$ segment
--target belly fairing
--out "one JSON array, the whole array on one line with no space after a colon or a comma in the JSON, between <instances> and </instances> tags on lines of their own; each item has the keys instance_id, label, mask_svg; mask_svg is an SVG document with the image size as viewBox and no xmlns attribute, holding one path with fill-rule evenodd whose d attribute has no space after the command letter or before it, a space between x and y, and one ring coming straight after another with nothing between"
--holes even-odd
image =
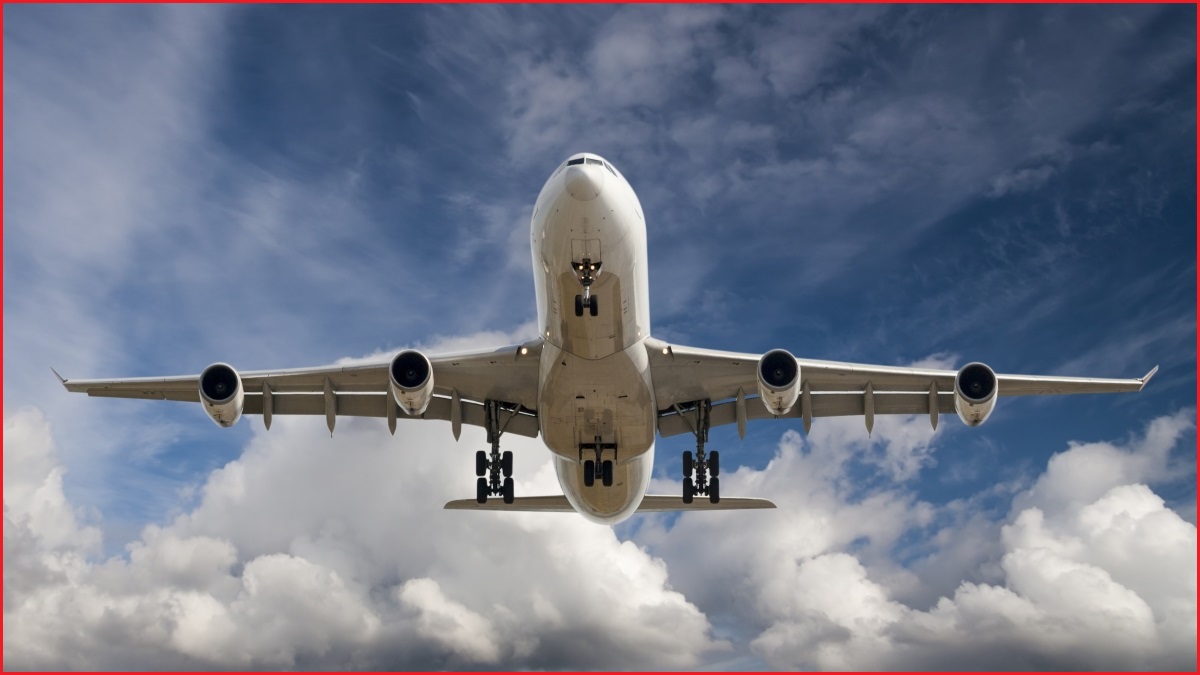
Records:
<instances>
[{"instance_id":1,"label":"belly fairing","mask_svg":"<svg viewBox=\"0 0 1200 675\"><path fill-rule=\"evenodd\" d=\"M613 525L625 520L636 511L647 491L653 467L653 446L647 452L629 461L614 466L613 486L605 488L598 479L592 487L586 487L583 478L583 464L558 455L554 456L555 467L562 490L573 508L589 520L600 524Z\"/></svg>"},{"instance_id":2,"label":"belly fairing","mask_svg":"<svg viewBox=\"0 0 1200 675\"><path fill-rule=\"evenodd\" d=\"M641 343L601 360L585 359L565 352L549 344L544 345L541 357L542 378L538 412L543 442L556 454L578 462L580 444L593 444L598 436L603 444L617 444L618 459L622 462L649 451L655 439L657 416L646 351Z\"/></svg>"}]
</instances>

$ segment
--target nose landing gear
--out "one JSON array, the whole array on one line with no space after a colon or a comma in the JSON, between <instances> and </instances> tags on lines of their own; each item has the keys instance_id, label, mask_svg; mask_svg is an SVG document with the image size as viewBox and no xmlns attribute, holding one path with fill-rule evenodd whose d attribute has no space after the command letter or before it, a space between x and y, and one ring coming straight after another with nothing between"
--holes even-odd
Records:
<instances>
[{"instance_id":1,"label":"nose landing gear","mask_svg":"<svg viewBox=\"0 0 1200 675\"><path fill-rule=\"evenodd\" d=\"M706 495L711 503L715 504L720 502L719 467L719 451L713 451L706 455L704 446L708 440L710 401L704 400L696 403L696 423L691 425L691 421L677 405L676 410L691 426L697 442L696 452L684 451L682 458L683 488L682 498L684 503L691 504L695 495Z\"/></svg>"},{"instance_id":2,"label":"nose landing gear","mask_svg":"<svg viewBox=\"0 0 1200 675\"><path fill-rule=\"evenodd\" d=\"M585 306L589 311L590 315L594 317L598 315L598 305L597 298L591 295L591 286L600 272L603 263L599 261L594 262L589 258L583 258L581 262L573 262L572 267L583 288L583 294L575 296L575 315L579 317L583 316Z\"/></svg>"}]
</instances>

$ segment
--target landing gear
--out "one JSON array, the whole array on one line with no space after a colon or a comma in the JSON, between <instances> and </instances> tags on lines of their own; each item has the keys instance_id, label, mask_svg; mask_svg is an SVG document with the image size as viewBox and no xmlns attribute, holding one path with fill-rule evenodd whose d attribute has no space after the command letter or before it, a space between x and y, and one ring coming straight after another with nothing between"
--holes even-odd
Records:
<instances>
[{"instance_id":1,"label":"landing gear","mask_svg":"<svg viewBox=\"0 0 1200 675\"><path fill-rule=\"evenodd\" d=\"M616 453L616 444L602 442L600 437L596 435L594 443L586 444L580 444L580 457L585 451L594 452L595 458L583 461L583 475L585 487L593 487L598 477L604 487L611 487L614 482L614 460L603 460L602 455L605 450L612 450L615 459Z\"/></svg>"},{"instance_id":2,"label":"landing gear","mask_svg":"<svg viewBox=\"0 0 1200 675\"><path fill-rule=\"evenodd\" d=\"M481 450L476 453L477 502L481 504L486 503L489 496L501 496L505 504L512 504L514 500L513 455L511 451L499 452L500 438L506 425L520 410L519 406L509 411L502 409L499 402L490 400L485 402L487 439L491 447L490 453ZM508 412L507 419L501 419L503 412Z\"/></svg>"},{"instance_id":3,"label":"landing gear","mask_svg":"<svg viewBox=\"0 0 1200 675\"><path fill-rule=\"evenodd\" d=\"M571 264L583 288L583 294L575 296L575 314L578 318L583 316L585 306L593 317L598 316L598 305L597 298L591 295L591 287L600 271L602 266L600 261L593 262L590 258L583 258L581 262Z\"/></svg>"},{"instance_id":4,"label":"landing gear","mask_svg":"<svg viewBox=\"0 0 1200 675\"><path fill-rule=\"evenodd\" d=\"M706 456L704 447L708 439L709 419L712 402L706 400L695 403L696 423L691 427L698 443L695 453L686 450L683 454L682 468L683 472L683 503L691 504L695 495L707 495L711 504L719 503L719 451L714 451ZM677 405L677 411L691 425L691 421Z\"/></svg>"},{"instance_id":5,"label":"landing gear","mask_svg":"<svg viewBox=\"0 0 1200 675\"><path fill-rule=\"evenodd\" d=\"M595 296L586 297L583 295L575 295L575 315L578 317L583 316L583 309L585 305L588 307L590 315L594 317L598 315L598 298Z\"/></svg>"}]
</instances>

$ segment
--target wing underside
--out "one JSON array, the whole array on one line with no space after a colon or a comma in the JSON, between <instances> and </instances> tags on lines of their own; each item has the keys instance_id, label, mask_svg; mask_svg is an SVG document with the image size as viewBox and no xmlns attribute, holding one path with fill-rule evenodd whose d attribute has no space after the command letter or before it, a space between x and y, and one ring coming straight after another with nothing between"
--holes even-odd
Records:
<instances>
[{"instance_id":1,"label":"wing underside","mask_svg":"<svg viewBox=\"0 0 1200 675\"><path fill-rule=\"evenodd\" d=\"M542 341L535 341L494 350L429 357L433 369L434 393L427 409L419 416L409 416L399 409L389 391L388 361L285 370L241 372L240 377L245 396L242 414L263 415L268 424L273 415L325 416L332 421L340 416L388 418L389 424L398 419L436 419L483 427L487 425L486 401L496 401L501 407L505 431L534 438L540 433L536 411L538 367ZM100 380L70 380L59 377L67 390L100 397L166 400L199 403L199 374L164 378L131 378Z\"/></svg>"},{"instance_id":2,"label":"wing underside","mask_svg":"<svg viewBox=\"0 0 1200 675\"><path fill-rule=\"evenodd\" d=\"M663 437L696 431L701 407L706 405L709 427L761 419L802 418L807 425L813 417L862 416L868 419L868 428L875 415L928 414L935 426L940 415L955 413L954 381L958 371L885 366L804 359L797 359L803 391L796 404L786 415L774 416L758 400L757 365L761 355L716 351L669 344L649 338L646 342L659 411L658 430ZM1012 396L1140 391L1155 373L1157 367L1141 378L1115 379L997 374L998 396Z\"/></svg>"}]
</instances>

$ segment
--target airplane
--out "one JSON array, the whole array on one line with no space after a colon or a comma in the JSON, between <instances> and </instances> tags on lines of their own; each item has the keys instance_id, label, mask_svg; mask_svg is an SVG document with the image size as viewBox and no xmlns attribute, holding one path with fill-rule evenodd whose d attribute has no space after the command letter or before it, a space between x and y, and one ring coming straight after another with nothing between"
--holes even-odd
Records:
<instances>
[{"instance_id":1,"label":"airplane","mask_svg":"<svg viewBox=\"0 0 1200 675\"><path fill-rule=\"evenodd\" d=\"M490 450L475 453L476 498L451 501L444 508L520 511L574 511L594 522L615 525L637 512L775 508L767 499L720 497L720 451L705 452L711 427L734 424L743 439L748 421L798 417L807 434L815 417L862 416L869 434L877 415L927 414L935 430L941 414L954 413L971 428L984 424L1001 396L1140 391L1157 372L1157 366L1139 379L1115 379L997 374L984 363L970 362L956 371L862 364L798 358L783 348L757 354L717 351L667 342L651 336L646 226L639 198L616 166L595 153L577 153L558 166L541 189L531 219L531 247L540 336L521 344L465 353L430 355L409 348L373 363L240 373L225 362L212 364L197 375L96 380L60 380L67 390L96 396L198 402L217 426L232 427L243 414L261 415L268 430L275 415L324 415L331 435L339 416L384 417L393 435L399 419L448 420L456 442L464 424L485 428ZM505 433L542 439L552 457L563 495L517 497L514 493L513 452L499 450ZM682 495L648 495L656 436L694 435L697 450L682 453Z\"/></svg>"}]
</instances>

